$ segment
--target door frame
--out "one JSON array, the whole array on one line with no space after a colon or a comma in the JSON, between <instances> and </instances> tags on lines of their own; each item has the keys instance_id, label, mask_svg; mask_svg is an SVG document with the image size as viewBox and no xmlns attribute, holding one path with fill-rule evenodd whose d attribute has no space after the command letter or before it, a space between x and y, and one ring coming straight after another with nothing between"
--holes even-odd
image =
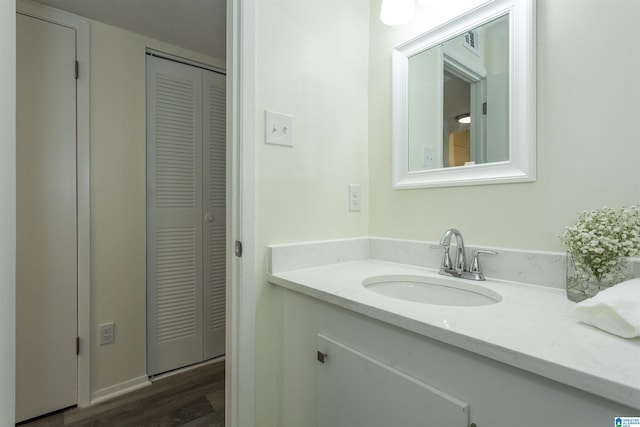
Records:
<instances>
[{"instance_id":1,"label":"door frame","mask_svg":"<svg viewBox=\"0 0 640 427\"><path fill-rule=\"evenodd\" d=\"M255 33L255 0L227 0L227 154L227 235L228 243L227 266L227 309L225 389L226 397L225 419L227 427L256 426L255 413L255 330L256 308L255 223L255 145L256 141L255 104L255 52L256 48ZM242 257L234 256L236 241L242 242Z\"/></svg>"},{"instance_id":2,"label":"door frame","mask_svg":"<svg viewBox=\"0 0 640 427\"><path fill-rule=\"evenodd\" d=\"M0 1L0 50L3 60L0 64L0 343L0 415L0 425L14 425L15 421L15 312L16 228L16 105L16 30L15 0Z\"/></svg>"},{"instance_id":3,"label":"door frame","mask_svg":"<svg viewBox=\"0 0 640 427\"><path fill-rule=\"evenodd\" d=\"M77 366L77 406L82 407L90 406L91 338L91 317L90 313L91 275L90 200L90 39L90 22L78 16L56 9L22 0L16 0L16 12L74 29L76 33L76 57L79 64L79 72L76 84L77 138L76 144L77 180L77 270L78 324L79 350Z\"/></svg>"}]
</instances>

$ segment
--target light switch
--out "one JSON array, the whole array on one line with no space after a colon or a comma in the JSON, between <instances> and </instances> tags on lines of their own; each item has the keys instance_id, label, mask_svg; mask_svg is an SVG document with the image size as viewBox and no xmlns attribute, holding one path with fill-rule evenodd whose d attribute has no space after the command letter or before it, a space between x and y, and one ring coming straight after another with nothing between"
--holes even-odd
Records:
<instances>
[{"instance_id":1,"label":"light switch","mask_svg":"<svg viewBox=\"0 0 640 427\"><path fill-rule=\"evenodd\" d=\"M358 184L349 184L349 211L361 211L361 186Z\"/></svg>"},{"instance_id":2,"label":"light switch","mask_svg":"<svg viewBox=\"0 0 640 427\"><path fill-rule=\"evenodd\" d=\"M274 112L265 110L265 142L268 144L273 144L293 147L293 116L288 114Z\"/></svg>"}]
</instances>

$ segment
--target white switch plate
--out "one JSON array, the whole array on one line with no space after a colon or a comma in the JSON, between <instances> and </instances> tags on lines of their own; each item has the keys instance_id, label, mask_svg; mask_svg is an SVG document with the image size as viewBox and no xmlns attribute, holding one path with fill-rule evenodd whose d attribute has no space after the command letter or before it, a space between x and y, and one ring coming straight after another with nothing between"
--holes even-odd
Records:
<instances>
[{"instance_id":1,"label":"white switch plate","mask_svg":"<svg viewBox=\"0 0 640 427\"><path fill-rule=\"evenodd\" d=\"M349 184L349 211L361 211L361 186L358 184Z\"/></svg>"},{"instance_id":2,"label":"white switch plate","mask_svg":"<svg viewBox=\"0 0 640 427\"><path fill-rule=\"evenodd\" d=\"M268 144L273 144L293 147L293 116L288 114L274 112L265 110L265 142Z\"/></svg>"}]
</instances>

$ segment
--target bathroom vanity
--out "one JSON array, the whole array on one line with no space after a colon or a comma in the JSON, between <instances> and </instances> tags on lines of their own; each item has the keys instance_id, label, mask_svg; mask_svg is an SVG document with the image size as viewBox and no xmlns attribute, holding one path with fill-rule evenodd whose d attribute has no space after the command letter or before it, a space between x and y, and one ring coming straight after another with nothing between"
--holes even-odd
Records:
<instances>
[{"instance_id":1,"label":"bathroom vanity","mask_svg":"<svg viewBox=\"0 0 640 427\"><path fill-rule=\"evenodd\" d=\"M468 307L414 302L380 294L364 287L374 277L419 277L430 280L468 281L437 275L438 251L430 250L430 243L367 238L270 247L269 281L277 286L278 358L277 367L278 425L285 426L440 426L575 426L612 426L614 417L640 415L640 339L622 339L577 322L571 315L572 304L560 287L527 284L492 277L498 262L487 262L487 281L473 283L486 289L493 302ZM522 261L512 263L510 275L535 281L556 280L553 275L560 272L559 254L506 253L502 256ZM552 278L541 278L543 271Z\"/></svg>"}]
</instances>

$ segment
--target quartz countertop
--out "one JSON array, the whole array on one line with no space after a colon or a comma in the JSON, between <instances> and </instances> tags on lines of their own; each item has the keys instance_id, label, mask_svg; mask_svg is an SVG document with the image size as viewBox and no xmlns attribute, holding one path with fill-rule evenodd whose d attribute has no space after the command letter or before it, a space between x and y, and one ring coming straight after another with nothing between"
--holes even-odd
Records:
<instances>
[{"instance_id":1,"label":"quartz countertop","mask_svg":"<svg viewBox=\"0 0 640 427\"><path fill-rule=\"evenodd\" d=\"M503 297L497 304L472 307L460 307L433 305L400 300L381 295L367 289L362 284L363 280L372 276L398 274L440 277L433 269L384 261L365 259L268 274L269 282L361 314L536 374L636 409L640 409L640 338L624 339L578 322L572 315L573 302L567 300L564 290L500 280L490 280L473 283L495 291Z\"/></svg>"}]
</instances>

